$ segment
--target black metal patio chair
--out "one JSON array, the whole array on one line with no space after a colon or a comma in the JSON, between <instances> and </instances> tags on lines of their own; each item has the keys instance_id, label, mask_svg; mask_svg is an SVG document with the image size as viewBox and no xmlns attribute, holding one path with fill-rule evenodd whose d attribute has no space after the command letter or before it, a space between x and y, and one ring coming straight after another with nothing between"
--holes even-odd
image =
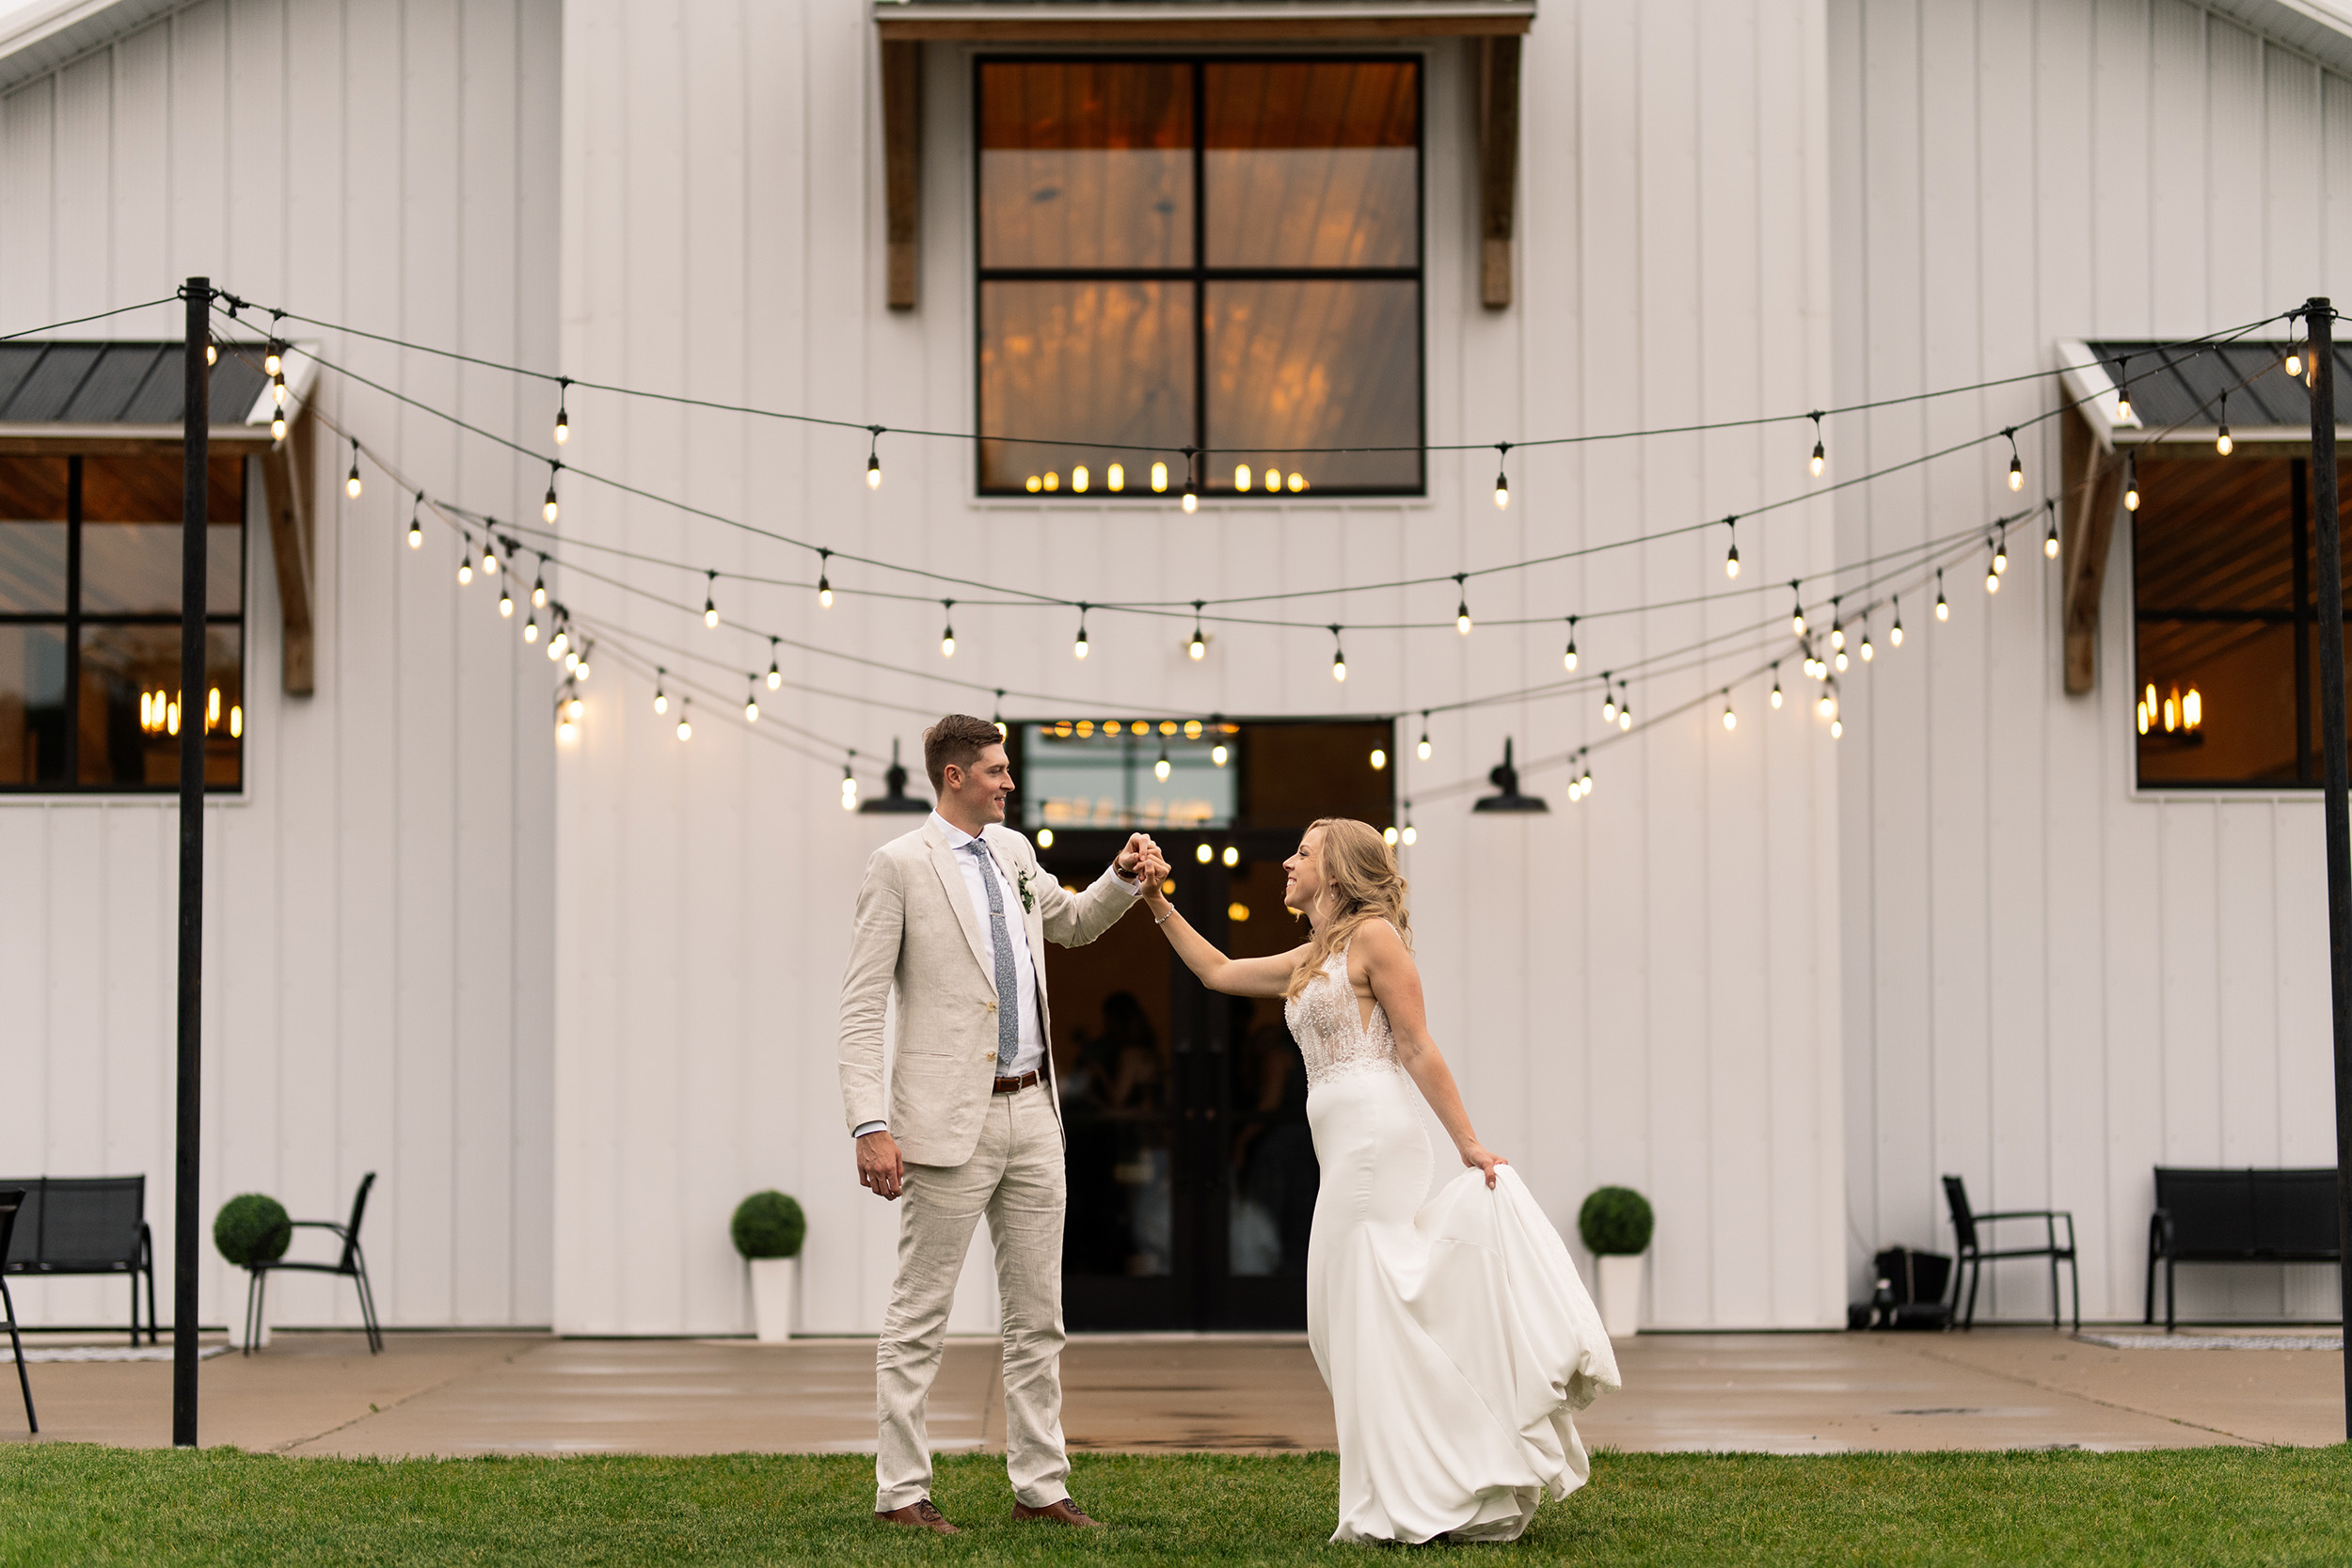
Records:
<instances>
[{"instance_id":1,"label":"black metal patio chair","mask_svg":"<svg viewBox=\"0 0 2352 1568\"><path fill-rule=\"evenodd\" d=\"M363 1255L358 1239L375 1172L366 1173L358 1188L348 1222L292 1220L295 1227L323 1228L342 1239L343 1248L334 1263L278 1259L248 1264L249 1283L246 1320L245 1354L252 1354L262 1320L267 1275L279 1272L313 1272L352 1278L355 1284L372 1354L382 1352L383 1344Z\"/></svg>"},{"instance_id":2,"label":"black metal patio chair","mask_svg":"<svg viewBox=\"0 0 2352 1568\"><path fill-rule=\"evenodd\" d=\"M1965 1310L1955 1314L1962 1328L1972 1328L1974 1306L1984 1262L2023 1258L2048 1258L2053 1295L2053 1327L2059 1326L2058 1264L2066 1263L2073 1285L2073 1329L2079 1334L2079 1274L2071 1212L2049 1210L2010 1211L1978 1213L1970 1206L1963 1178L1947 1174L1942 1179L1955 1232L1959 1269L1967 1275ZM2044 1245L1990 1249L1981 1244L1977 1227L2014 1220L2040 1220L2046 1226ZM1954 1278L1954 1306L1960 1305L1960 1281ZM2058 1228L2062 1220L2066 1233L2063 1243L2058 1240Z\"/></svg>"},{"instance_id":3,"label":"black metal patio chair","mask_svg":"<svg viewBox=\"0 0 2352 1568\"><path fill-rule=\"evenodd\" d=\"M14 1360L20 1381L29 1431L37 1435L38 1426L12 1299L7 1288L5 1275L0 1275L0 1310L5 1310ZM25 1196L24 1189L0 1190L0 1257L5 1257Z\"/></svg>"}]
</instances>

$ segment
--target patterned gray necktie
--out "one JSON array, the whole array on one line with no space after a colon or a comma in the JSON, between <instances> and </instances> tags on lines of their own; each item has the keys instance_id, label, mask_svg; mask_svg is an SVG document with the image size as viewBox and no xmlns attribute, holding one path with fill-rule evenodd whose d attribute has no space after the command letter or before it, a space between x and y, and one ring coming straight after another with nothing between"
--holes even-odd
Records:
<instances>
[{"instance_id":1,"label":"patterned gray necktie","mask_svg":"<svg viewBox=\"0 0 2352 1568\"><path fill-rule=\"evenodd\" d=\"M998 1075L1009 1075L1019 1047L1019 998L1015 964L1005 921L1006 915L1000 886L992 860L982 842L974 838L965 847L979 863L982 883L987 893L993 940L994 978L998 1000Z\"/></svg>"}]
</instances>

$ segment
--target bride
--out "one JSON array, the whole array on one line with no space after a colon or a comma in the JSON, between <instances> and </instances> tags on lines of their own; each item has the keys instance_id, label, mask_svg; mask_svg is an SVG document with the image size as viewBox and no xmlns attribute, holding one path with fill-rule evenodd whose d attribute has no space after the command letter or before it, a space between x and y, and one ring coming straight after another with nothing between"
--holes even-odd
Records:
<instances>
[{"instance_id":1,"label":"bride","mask_svg":"<svg viewBox=\"0 0 2352 1568\"><path fill-rule=\"evenodd\" d=\"M1420 978L1410 952L1405 882L1381 834L1361 821L1330 817L1312 824L1286 863L1285 907L1308 916L1312 938L1283 956L1230 959L1188 927L1154 881L1147 893L1155 921L1184 963L1211 989L1234 995L1285 998L1285 1017L1308 1064L1308 1115L1322 1175L1308 1254L1308 1337L1334 1401L1341 1461L1339 1520L1332 1541L1515 1541L1545 1495L1562 1498L1588 1479L1589 1461L1570 1418L1620 1381L1609 1340L1563 1243L1509 1164L1477 1140L1448 1068L1426 1029ZM1413 1090L1416 1085L1470 1168L1430 1196L1431 1155Z\"/></svg>"}]
</instances>

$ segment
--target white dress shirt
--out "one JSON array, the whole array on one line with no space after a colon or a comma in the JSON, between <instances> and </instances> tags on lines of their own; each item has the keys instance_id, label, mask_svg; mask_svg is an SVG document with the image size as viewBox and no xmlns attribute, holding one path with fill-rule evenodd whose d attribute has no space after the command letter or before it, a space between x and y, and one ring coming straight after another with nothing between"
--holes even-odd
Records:
<instances>
[{"instance_id":1,"label":"white dress shirt","mask_svg":"<svg viewBox=\"0 0 2352 1568\"><path fill-rule=\"evenodd\" d=\"M934 812L929 818L955 858L984 940L993 943L989 893L982 876L995 879L1011 952L1018 993L1019 1032L1015 1053L1007 1075L1017 1077L1031 1071L1044 1072L1045 1046L1041 1031L1037 971L1017 888L991 852L976 854L966 847L976 839ZM1115 881L1134 897L1141 895L1142 882L1118 877L1114 864L1103 873L1103 879ZM887 1129L886 1121L873 1121L853 1129L853 1138Z\"/></svg>"}]
</instances>

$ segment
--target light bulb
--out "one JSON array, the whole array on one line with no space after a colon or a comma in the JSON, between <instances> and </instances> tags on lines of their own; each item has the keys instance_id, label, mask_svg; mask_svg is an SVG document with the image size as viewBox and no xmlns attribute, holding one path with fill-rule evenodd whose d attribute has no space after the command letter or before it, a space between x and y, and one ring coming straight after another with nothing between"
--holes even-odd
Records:
<instances>
[{"instance_id":1,"label":"light bulb","mask_svg":"<svg viewBox=\"0 0 2352 1568\"><path fill-rule=\"evenodd\" d=\"M1213 847L1206 842L1202 842L1196 847L1196 859L1199 863L1206 864L1211 863L1215 852Z\"/></svg>"},{"instance_id":2,"label":"light bulb","mask_svg":"<svg viewBox=\"0 0 2352 1568\"><path fill-rule=\"evenodd\" d=\"M1417 832L1413 825L1408 822L1402 829L1399 835L1404 845L1410 847L1417 841Z\"/></svg>"},{"instance_id":3,"label":"light bulb","mask_svg":"<svg viewBox=\"0 0 2352 1568\"><path fill-rule=\"evenodd\" d=\"M1213 764L1219 768L1225 767L1229 761L1230 752L1226 744L1220 741L1212 746L1211 755Z\"/></svg>"},{"instance_id":4,"label":"light bulb","mask_svg":"<svg viewBox=\"0 0 2352 1568\"><path fill-rule=\"evenodd\" d=\"M1279 468L1269 467L1263 472L1263 487L1270 493L1279 491L1281 483L1281 476Z\"/></svg>"},{"instance_id":5,"label":"light bulb","mask_svg":"<svg viewBox=\"0 0 2352 1568\"><path fill-rule=\"evenodd\" d=\"M2116 418L2118 423L2133 422L2135 417L2128 388L2119 389Z\"/></svg>"},{"instance_id":6,"label":"light bulb","mask_svg":"<svg viewBox=\"0 0 2352 1568\"><path fill-rule=\"evenodd\" d=\"M1037 834L1037 843L1040 847L1051 848L1055 841L1054 832L1049 828L1041 828Z\"/></svg>"},{"instance_id":7,"label":"light bulb","mask_svg":"<svg viewBox=\"0 0 2352 1568\"><path fill-rule=\"evenodd\" d=\"M545 494L542 510L544 520L551 526L556 522L559 515L559 502L552 481Z\"/></svg>"},{"instance_id":8,"label":"light bulb","mask_svg":"<svg viewBox=\"0 0 2352 1568\"><path fill-rule=\"evenodd\" d=\"M207 368L215 367L217 363L218 352L216 343L208 340L205 351Z\"/></svg>"},{"instance_id":9,"label":"light bulb","mask_svg":"<svg viewBox=\"0 0 2352 1568\"><path fill-rule=\"evenodd\" d=\"M1997 574L2005 574L2008 563L2005 546L2005 543L1998 543L1995 546L1993 562L1993 569Z\"/></svg>"},{"instance_id":10,"label":"light bulb","mask_svg":"<svg viewBox=\"0 0 2352 1568\"><path fill-rule=\"evenodd\" d=\"M1343 683L1346 680L1347 670L1343 658L1335 657L1331 668L1333 680Z\"/></svg>"},{"instance_id":11,"label":"light bulb","mask_svg":"<svg viewBox=\"0 0 2352 1568\"><path fill-rule=\"evenodd\" d=\"M1736 729L1737 725L1736 714L1727 703L1722 716L1723 726L1727 732Z\"/></svg>"},{"instance_id":12,"label":"light bulb","mask_svg":"<svg viewBox=\"0 0 2352 1568\"><path fill-rule=\"evenodd\" d=\"M362 493L362 482L356 454L346 479L345 485L347 497L357 499Z\"/></svg>"},{"instance_id":13,"label":"light bulb","mask_svg":"<svg viewBox=\"0 0 2352 1568\"><path fill-rule=\"evenodd\" d=\"M1577 669L1579 657L1572 635L1564 652L1564 670L1572 673Z\"/></svg>"},{"instance_id":14,"label":"light bulb","mask_svg":"<svg viewBox=\"0 0 2352 1568\"><path fill-rule=\"evenodd\" d=\"M715 603L707 594L703 616L707 628L716 629L720 623L720 616L715 607Z\"/></svg>"},{"instance_id":15,"label":"light bulb","mask_svg":"<svg viewBox=\"0 0 2352 1568\"><path fill-rule=\"evenodd\" d=\"M2013 492L2022 490L2024 483L2024 476L2021 459L2013 454L2008 476L2010 489Z\"/></svg>"},{"instance_id":16,"label":"light bulb","mask_svg":"<svg viewBox=\"0 0 2352 1568\"><path fill-rule=\"evenodd\" d=\"M1458 634L1465 636L1470 634L1473 624L1465 601L1457 605L1456 626Z\"/></svg>"},{"instance_id":17,"label":"light bulb","mask_svg":"<svg viewBox=\"0 0 2352 1568\"><path fill-rule=\"evenodd\" d=\"M1841 623L1834 623L1830 635L1829 641L1833 650L1841 650L1845 647L1846 639Z\"/></svg>"},{"instance_id":18,"label":"light bulb","mask_svg":"<svg viewBox=\"0 0 2352 1568\"><path fill-rule=\"evenodd\" d=\"M553 439L559 446L567 443L569 433L567 408L561 400L553 429Z\"/></svg>"},{"instance_id":19,"label":"light bulb","mask_svg":"<svg viewBox=\"0 0 2352 1568\"><path fill-rule=\"evenodd\" d=\"M1784 705L1784 696L1779 683L1775 674L1774 682L1770 693L1769 699L1770 705L1774 710L1779 710Z\"/></svg>"},{"instance_id":20,"label":"light bulb","mask_svg":"<svg viewBox=\"0 0 2352 1568\"><path fill-rule=\"evenodd\" d=\"M1383 830L1383 842L1392 847L1399 842L1399 834L1397 829L1392 825Z\"/></svg>"},{"instance_id":21,"label":"light bulb","mask_svg":"<svg viewBox=\"0 0 2352 1568\"><path fill-rule=\"evenodd\" d=\"M585 682L591 675L591 668L587 650L583 649L577 664L572 671L575 679Z\"/></svg>"},{"instance_id":22,"label":"light bulb","mask_svg":"<svg viewBox=\"0 0 2352 1568\"><path fill-rule=\"evenodd\" d=\"M2043 543L2043 552L2046 559L2056 559L2059 552L2060 543L2057 524L2054 517Z\"/></svg>"},{"instance_id":23,"label":"light bulb","mask_svg":"<svg viewBox=\"0 0 2352 1568\"><path fill-rule=\"evenodd\" d=\"M882 471L878 453L869 453L869 460L866 475L866 480L869 489L877 489L882 482Z\"/></svg>"},{"instance_id":24,"label":"light bulb","mask_svg":"<svg viewBox=\"0 0 2352 1568\"><path fill-rule=\"evenodd\" d=\"M230 735L232 738L242 738L242 705L231 705L229 725ZM2193 704L2196 702L2197 695L2193 689L2188 700Z\"/></svg>"},{"instance_id":25,"label":"light bulb","mask_svg":"<svg viewBox=\"0 0 2352 1568\"><path fill-rule=\"evenodd\" d=\"M820 608L830 609L834 601L834 594L828 579L821 576L818 591L818 596Z\"/></svg>"},{"instance_id":26,"label":"light bulb","mask_svg":"<svg viewBox=\"0 0 2352 1568\"><path fill-rule=\"evenodd\" d=\"M1429 761L1433 753L1432 744L1424 731L1418 743L1416 750L1419 760Z\"/></svg>"},{"instance_id":27,"label":"light bulb","mask_svg":"<svg viewBox=\"0 0 2352 1568\"><path fill-rule=\"evenodd\" d=\"M1376 747L1371 752L1369 759L1371 767L1375 770L1384 770L1387 765L1388 755L1385 749Z\"/></svg>"},{"instance_id":28,"label":"light bulb","mask_svg":"<svg viewBox=\"0 0 2352 1568\"><path fill-rule=\"evenodd\" d=\"M755 697L749 697L746 702L744 711L746 721L756 722L759 716L759 709Z\"/></svg>"},{"instance_id":29,"label":"light bulb","mask_svg":"<svg viewBox=\"0 0 2352 1568\"><path fill-rule=\"evenodd\" d=\"M281 411L273 416L270 427L273 441L283 441L287 433L287 422Z\"/></svg>"},{"instance_id":30,"label":"light bulb","mask_svg":"<svg viewBox=\"0 0 2352 1568\"><path fill-rule=\"evenodd\" d=\"M1985 588L1988 594L1996 594L1999 590L1999 574L1995 571L1988 570L1985 579Z\"/></svg>"},{"instance_id":31,"label":"light bulb","mask_svg":"<svg viewBox=\"0 0 2352 1568\"><path fill-rule=\"evenodd\" d=\"M681 741L691 739L692 731L690 720L682 711L681 716L676 726L676 735Z\"/></svg>"},{"instance_id":32,"label":"light bulb","mask_svg":"<svg viewBox=\"0 0 2352 1568\"><path fill-rule=\"evenodd\" d=\"M569 699L566 705L567 711L570 717L577 721L584 714L584 702L576 695Z\"/></svg>"},{"instance_id":33,"label":"light bulb","mask_svg":"<svg viewBox=\"0 0 2352 1568\"><path fill-rule=\"evenodd\" d=\"M1205 641L1200 629L1197 626L1186 647L1190 658L1197 661L1202 659L1205 655Z\"/></svg>"},{"instance_id":34,"label":"light bulb","mask_svg":"<svg viewBox=\"0 0 2352 1568\"><path fill-rule=\"evenodd\" d=\"M1229 845L1220 853L1220 859L1223 864L1229 868L1238 865L1239 852L1236 847Z\"/></svg>"},{"instance_id":35,"label":"light bulb","mask_svg":"<svg viewBox=\"0 0 2352 1568\"><path fill-rule=\"evenodd\" d=\"M1294 493L1303 492L1308 486L1308 483L1302 473L1294 470L1288 477L1287 489Z\"/></svg>"},{"instance_id":36,"label":"light bulb","mask_svg":"<svg viewBox=\"0 0 2352 1568\"><path fill-rule=\"evenodd\" d=\"M940 646L943 657L953 657L956 648L956 640L950 626L942 636Z\"/></svg>"},{"instance_id":37,"label":"light bulb","mask_svg":"<svg viewBox=\"0 0 2352 1568\"><path fill-rule=\"evenodd\" d=\"M1839 673L1845 673L1850 667L1849 656L1841 649L1834 655L1832 662L1836 671Z\"/></svg>"},{"instance_id":38,"label":"light bulb","mask_svg":"<svg viewBox=\"0 0 2352 1568\"><path fill-rule=\"evenodd\" d=\"M1588 798L1593 791L1595 786L1594 780L1587 768L1580 779L1579 783L1584 795Z\"/></svg>"},{"instance_id":39,"label":"light bulb","mask_svg":"<svg viewBox=\"0 0 2352 1568\"><path fill-rule=\"evenodd\" d=\"M421 525L421 521L412 516L412 520L408 532L408 544L411 548L421 548L423 541L423 532Z\"/></svg>"},{"instance_id":40,"label":"light bulb","mask_svg":"<svg viewBox=\"0 0 2352 1568\"><path fill-rule=\"evenodd\" d=\"M514 604L510 594L502 589L499 606L500 614L504 618L511 618Z\"/></svg>"},{"instance_id":41,"label":"light bulb","mask_svg":"<svg viewBox=\"0 0 2352 1568\"><path fill-rule=\"evenodd\" d=\"M272 394L275 406L281 409L287 404L289 394L282 372L272 373Z\"/></svg>"},{"instance_id":42,"label":"light bulb","mask_svg":"<svg viewBox=\"0 0 2352 1568\"><path fill-rule=\"evenodd\" d=\"M1509 490L1506 475L1499 471L1494 491L1494 500L1498 509L1507 509L1509 501Z\"/></svg>"},{"instance_id":43,"label":"light bulb","mask_svg":"<svg viewBox=\"0 0 2352 1568\"><path fill-rule=\"evenodd\" d=\"M1804 637L1807 624L1803 609L1799 583L1791 582L1792 593L1798 594L1791 615L1791 630L1793 636Z\"/></svg>"},{"instance_id":44,"label":"light bulb","mask_svg":"<svg viewBox=\"0 0 2352 1568\"><path fill-rule=\"evenodd\" d=\"M1825 449L1823 444L1818 437L1809 461L1809 468L1812 477L1819 478L1822 476L1825 467Z\"/></svg>"},{"instance_id":45,"label":"light bulb","mask_svg":"<svg viewBox=\"0 0 2352 1568\"><path fill-rule=\"evenodd\" d=\"M485 539L482 559L482 572L485 577L496 575L499 568L498 559L491 542Z\"/></svg>"},{"instance_id":46,"label":"light bulb","mask_svg":"<svg viewBox=\"0 0 2352 1568\"><path fill-rule=\"evenodd\" d=\"M1873 645L1866 630L1860 644L1859 653L1862 659L1867 663L1873 658Z\"/></svg>"},{"instance_id":47,"label":"light bulb","mask_svg":"<svg viewBox=\"0 0 2352 1568\"><path fill-rule=\"evenodd\" d=\"M1620 730L1629 733L1632 723L1632 717L1629 705L1619 709L1618 722Z\"/></svg>"},{"instance_id":48,"label":"light bulb","mask_svg":"<svg viewBox=\"0 0 2352 1568\"><path fill-rule=\"evenodd\" d=\"M576 737L576 725L567 709L560 714L556 727L557 737L562 741L569 741Z\"/></svg>"},{"instance_id":49,"label":"light bulb","mask_svg":"<svg viewBox=\"0 0 2352 1568\"><path fill-rule=\"evenodd\" d=\"M1073 644L1073 656L1082 660L1089 656L1089 647L1083 611Z\"/></svg>"},{"instance_id":50,"label":"light bulb","mask_svg":"<svg viewBox=\"0 0 2352 1568\"><path fill-rule=\"evenodd\" d=\"M2201 722L2201 698L2199 690L2193 686L2182 700L2182 714L2184 725L2186 729L2193 730L2199 728Z\"/></svg>"},{"instance_id":51,"label":"light bulb","mask_svg":"<svg viewBox=\"0 0 2352 1568\"><path fill-rule=\"evenodd\" d=\"M1236 465L1233 481L1235 489L1240 492L1247 492L1251 488L1252 477L1250 467L1246 464Z\"/></svg>"},{"instance_id":52,"label":"light bulb","mask_svg":"<svg viewBox=\"0 0 2352 1568\"><path fill-rule=\"evenodd\" d=\"M668 710L668 704L666 694L658 688L653 704L654 710L658 716L665 714Z\"/></svg>"},{"instance_id":53,"label":"light bulb","mask_svg":"<svg viewBox=\"0 0 2352 1568\"><path fill-rule=\"evenodd\" d=\"M1836 711L1836 704L1833 696L1825 691L1819 700L1819 711L1823 718L1830 718Z\"/></svg>"},{"instance_id":54,"label":"light bulb","mask_svg":"<svg viewBox=\"0 0 2352 1568\"><path fill-rule=\"evenodd\" d=\"M1090 479L1089 469L1085 465L1079 465L1073 469L1072 486L1074 493L1084 493L1089 488Z\"/></svg>"},{"instance_id":55,"label":"light bulb","mask_svg":"<svg viewBox=\"0 0 2352 1568\"><path fill-rule=\"evenodd\" d=\"M1164 749L1155 762L1153 770L1155 778L1165 783L1170 775L1172 766Z\"/></svg>"},{"instance_id":56,"label":"light bulb","mask_svg":"<svg viewBox=\"0 0 2352 1568\"><path fill-rule=\"evenodd\" d=\"M1124 474L1123 465L1114 462L1108 465L1106 472L1106 481L1108 488L1115 493L1123 491Z\"/></svg>"},{"instance_id":57,"label":"light bulb","mask_svg":"<svg viewBox=\"0 0 2352 1568\"><path fill-rule=\"evenodd\" d=\"M1899 614L1890 628L1890 645L1899 647L1903 641L1904 632Z\"/></svg>"},{"instance_id":58,"label":"light bulb","mask_svg":"<svg viewBox=\"0 0 2352 1568\"><path fill-rule=\"evenodd\" d=\"M523 632L523 637L526 643L535 643L538 636L538 626L534 615L527 623Z\"/></svg>"},{"instance_id":59,"label":"light bulb","mask_svg":"<svg viewBox=\"0 0 2352 1568\"><path fill-rule=\"evenodd\" d=\"M1843 729L1841 719L1833 719L1830 727L1830 733L1833 739L1842 738Z\"/></svg>"},{"instance_id":60,"label":"light bulb","mask_svg":"<svg viewBox=\"0 0 2352 1568\"><path fill-rule=\"evenodd\" d=\"M2124 503L2127 511L2135 512L2139 509L2140 499L2135 478L2130 482L2124 497Z\"/></svg>"},{"instance_id":61,"label":"light bulb","mask_svg":"<svg viewBox=\"0 0 2352 1568\"><path fill-rule=\"evenodd\" d=\"M1610 690L1605 697L1602 713L1604 723L1613 723L1617 709L1613 690Z\"/></svg>"},{"instance_id":62,"label":"light bulb","mask_svg":"<svg viewBox=\"0 0 2352 1568\"><path fill-rule=\"evenodd\" d=\"M1737 578L1740 571L1740 560L1735 532L1731 540L1724 563L1724 571L1727 578Z\"/></svg>"},{"instance_id":63,"label":"light bulb","mask_svg":"<svg viewBox=\"0 0 2352 1568\"><path fill-rule=\"evenodd\" d=\"M1182 499L1183 509L1187 515L1197 512L1198 500L1197 496L1188 482Z\"/></svg>"},{"instance_id":64,"label":"light bulb","mask_svg":"<svg viewBox=\"0 0 2352 1568\"><path fill-rule=\"evenodd\" d=\"M569 635L567 630L559 626L549 643L549 653L552 657L561 658L568 646Z\"/></svg>"},{"instance_id":65,"label":"light bulb","mask_svg":"<svg viewBox=\"0 0 2352 1568\"><path fill-rule=\"evenodd\" d=\"M2284 362L2285 372L2292 377L2300 377L2303 370L2302 357L2298 350L2290 349Z\"/></svg>"},{"instance_id":66,"label":"light bulb","mask_svg":"<svg viewBox=\"0 0 2352 1568\"><path fill-rule=\"evenodd\" d=\"M780 689L781 682L780 669L773 652L774 642L771 639L771 665L766 676L766 683L771 690Z\"/></svg>"},{"instance_id":67,"label":"light bulb","mask_svg":"<svg viewBox=\"0 0 2352 1568\"><path fill-rule=\"evenodd\" d=\"M281 374L283 362L282 350L278 341L271 339L266 345L263 366L265 374L275 378Z\"/></svg>"},{"instance_id":68,"label":"light bulb","mask_svg":"<svg viewBox=\"0 0 2352 1568\"><path fill-rule=\"evenodd\" d=\"M534 582L532 594L532 602L534 608L544 607L548 602L542 572L534 576Z\"/></svg>"},{"instance_id":69,"label":"light bulb","mask_svg":"<svg viewBox=\"0 0 2352 1568\"><path fill-rule=\"evenodd\" d=\"M1150 476L1150 483L1152 490L1156 493L1165 493L1168 483L1168 471L1166 463L1156 461L1151 466Z\"/></svg>"},{"instance_id":70,"label":"light bulb","mask_svg":"<svg viewBox=\"0 0 2352 1568\"><path fill-rule=\"evenodd\" d=\"M457 572L457 579L461 585L470 584L474 574L469 556L461 556L461 561Z\"/></svg>"}]
</instances>

